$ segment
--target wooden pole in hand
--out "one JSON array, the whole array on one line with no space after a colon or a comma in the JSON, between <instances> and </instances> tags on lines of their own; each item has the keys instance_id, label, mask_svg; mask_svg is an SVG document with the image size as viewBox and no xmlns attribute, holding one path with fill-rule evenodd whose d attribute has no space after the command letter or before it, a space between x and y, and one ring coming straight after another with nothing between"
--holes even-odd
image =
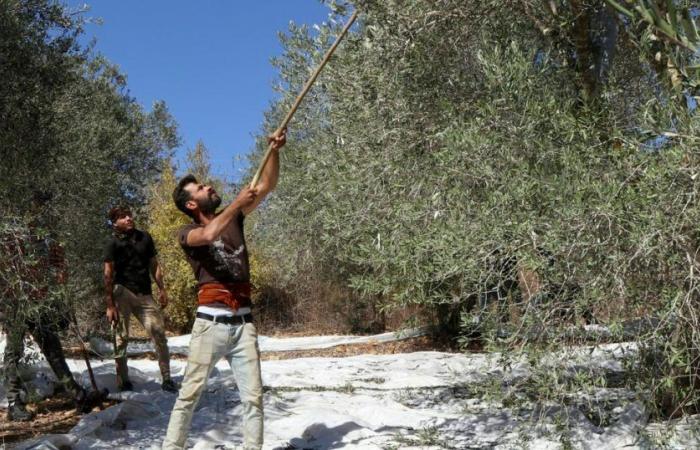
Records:
<instances>
[{"instance_id":1,"label":"wooden pole in hand","mask_svg":"<svg viewBox=\"0 0 700 450\"><path fill-rule=\"evenodd\" d=\"M285 129L305 96L330 58L341 41L347 33L357 16L357 11L355 11L346 24L334 43L325 55L322 61L311 76L298 96L282 122L276 130L274 135L278 135L281 131ZM250 187L255 188L269 158L272 151L272 145L270 144L266 152L258 169L251 182Z\"/></svg>"}]
</instances>

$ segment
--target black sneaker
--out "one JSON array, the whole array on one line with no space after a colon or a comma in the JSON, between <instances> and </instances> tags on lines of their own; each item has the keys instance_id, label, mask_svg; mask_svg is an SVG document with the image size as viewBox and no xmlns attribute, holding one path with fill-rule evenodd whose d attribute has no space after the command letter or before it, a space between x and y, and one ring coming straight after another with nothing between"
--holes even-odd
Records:
<instances>
[{"instance_id":1,"label":"black sneaker","mask_svg":"<svg viewBox=\"0 0 700 450\"><path fill-rule=\"evenodd\" d=\"M171 379L168 379L162 382L162 390L167 392L176 393L179 391L179 385L176 383Z\"/></svg>"},{"instance_id":2,"label":"black sneaker","mask_svg":"<svg viewBox=\"0 0 700 450\"><path fill-rule=\"evenodd\" d=\"M28 411L23 403L18 402L9 404L8 409L7 416L9 421L31 421L34 417L34 413Z\"/></svg>"},{"instance_id":3,"label":"black sneaker","mask_svg":"<svg viewBox=\"0 0 700 450\"><path fill-rule=\"evenodd\" d=\"M124 391L133 391L134 388L132 383L130 381L126 381L119 385L118 387L119 391L123 392Z\"/></svg>"}]
</instances>

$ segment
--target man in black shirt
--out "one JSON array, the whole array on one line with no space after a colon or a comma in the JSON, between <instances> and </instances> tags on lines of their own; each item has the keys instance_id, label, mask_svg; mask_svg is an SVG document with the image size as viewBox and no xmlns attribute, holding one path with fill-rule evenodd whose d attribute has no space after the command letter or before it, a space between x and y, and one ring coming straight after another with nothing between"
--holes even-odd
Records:
<instances>
[{"instance_id":1,"label":"man in black shirt","mask_svg":"<svg viewBox=\"0 0 700 450\"><path fill-rule=\"evenodd\" d=\"M163 281L163 272L157 260L155 246L151 237L148 233L135 228L131 211L127 208L115 207L109 211L109 217L113 227L113 234L106 246L104 260L104 279L106 292L107 308L106 314L109 321L116 326L115 348L117 379L117 384L120 390L130 390L134 387L129 380L126 356L129 334L129 320L132 313L147 331L154 343L162 377L162 389L171 392L177 392L177 387L170 377L169 355L163 317L160 309L153 299L151 288L151 274L158 287L160 307L164 307L169 303Z\"/></svg>"}]
</instances>

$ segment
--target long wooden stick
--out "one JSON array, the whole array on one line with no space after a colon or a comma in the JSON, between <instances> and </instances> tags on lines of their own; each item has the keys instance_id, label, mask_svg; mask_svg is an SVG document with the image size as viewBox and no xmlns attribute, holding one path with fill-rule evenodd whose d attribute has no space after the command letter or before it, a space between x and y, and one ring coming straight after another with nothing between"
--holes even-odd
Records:
<instances>
[{"instance_id":1,"label":"long wooden stick","mask_svg":"<svg viewBox=\"0 0 700 450\"><path fill-rule=\"evenodd\" d=\"M325 55L322 61L305 85L303 89L297 97L293 105L290 109L282 122L276 130L274 135L278 135L284 129L285 129L301 103L322 70L357 17L357 9L351 16L334 43ZM270 144L255 175L249 187L253 188L256 186L268 160L272 152L272 144Z\"/></svg>"},{"instance_id":2,"label":"long wooden stick","mask_svg":"<svg viewBox=\"0 0 700 450\"><path fill-rule=\"evenodd\" d=\"M79 330L79 327L75 313L71 305L70 314L71 323L70 325L75 336L79 342L82 355L85 361L93 391L100 399L100 408L102 411L102 400L106 400L106 395L104 392L99 390L90 361L88 352L83 338Z\"/></svg>"}]
</instances>

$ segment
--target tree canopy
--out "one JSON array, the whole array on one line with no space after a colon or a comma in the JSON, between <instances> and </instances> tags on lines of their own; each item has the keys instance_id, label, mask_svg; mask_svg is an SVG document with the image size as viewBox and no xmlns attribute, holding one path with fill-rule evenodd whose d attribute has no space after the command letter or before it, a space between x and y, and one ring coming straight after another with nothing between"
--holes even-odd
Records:
<instances>
[{"instance_id":1,"label":"tree canopy","mask_svg":"<svg viewBox=\"0 0 700 450\"><path fill-rule=\"evenodd\" d=\"M668 51L677 64L692 65L694 53L660 46L653 27L631 20L602 1L394 1L333 3L337 15L317 29L294 25L281 38L286 52L278 59L280 100L267 113L266 130L273 129L352 7L363 11L361 23L338 51L290 126L290 145L283 151L282 179L257 228L260 249L278 262L289 286L309 272L347 284L386 310L420 304L456 333L468 337L475 322L488 320L491 303L507 302L506 310L496 307L493 327L482 330L487 333L510 328L515 343L546 330L563 339L555 330L583 321L617 322L643 316L688 318L697 294L698 157L697 144L698 119L694 107L687 106L693 90L669 82ZM659 377L673 380L698 373L688 354L653 367ZM698 348L698 324L687 319L677 340L665 347L669 355ZM669 335L667 327L650 339Z\"/></svg>"},{"instance_id":2,"label":"tree canopy","mask_svg":"<svg viewBox=\"0 0 700 450\"><path fill-rule=\"evenodd\" d=\"M0 113L0 206L2 221L27 222L39 219L45 229L64 246L69 263L72 298L94 297L101 273L102 251L108 231L106 213L115 204L141 205L146 197L145 187L159 175L163 160L178 143L176 123L163 102L155 103L148 112L128 93L125 76L102 56L80 46L78 39L82 31L82 15L78 12L70 12L61 3L50 0L5 0L0 3ZM51 199L38 210L32 208L32 197L39 192Z\"/></svg>"}]
</instances>

